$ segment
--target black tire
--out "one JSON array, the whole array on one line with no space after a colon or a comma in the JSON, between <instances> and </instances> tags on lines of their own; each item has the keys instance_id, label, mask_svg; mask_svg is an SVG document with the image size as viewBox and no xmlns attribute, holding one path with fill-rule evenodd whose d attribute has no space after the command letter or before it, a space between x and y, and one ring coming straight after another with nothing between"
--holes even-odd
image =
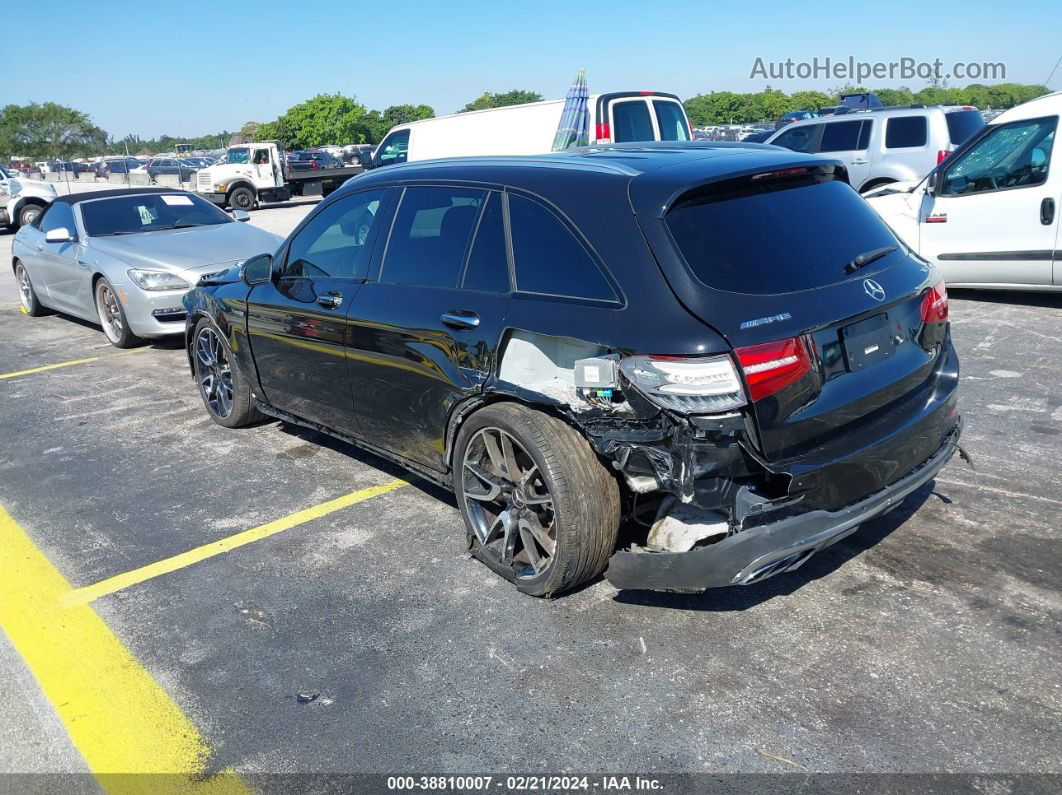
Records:
<instances>
[{"instance_id":1,"label":"black tire","mask_svg":"<svg viewBox=\"0 0 1062 795\"><path fill-rule=\"evenodd\" d=\"M228 206L233 209L238 209L246 211L252 211L256 203L255 193L247 187L237 187L230 192L227 201Z\"/></svg>"},{"instance_id":2,"label":"black tire","mask_svg":"<svg viewBox=\"0 0 1062 795\"><path fill-rule=\"evenodd\" d=\"M16 261L14 270L15 274L16 284L19 294L21 306L28 316L38 317L48 313L40 302L33 287L28 272L20 261Z\"/></svg>"},{"instance_id":3,"label":"black tire","mask_svg":"<svg viewBox=\"0 0 1062 795\"><path fill-rule=\"evenodd\" d=\"M602 572L615 545L620 517L620 496L618 482L598 459L585 438L559 419L516 403L498 403L477 411L464 422L457 437L454 453L454 484L473 554L495 572L513 582L520 591L535 596L546 596L573 588ZM518 498L501 496L493 502L471 498L468 489L478 490L486 484L469 466L482 468L477 451L484 436L502 432L521 448L513 457L516 470L533 470L539 485L516 490ZM483 529L485 518L497 526L502 514L523 516L542 497L541 486L549 498L548 514L553 516L547 532L552 533L553 550L543 569L504 559L510 533L518 536L514 544L527 545L507 519L499 531L505 536L492 539ZM534 554L549 553L548 547L539 546ZM481 535L488 535L488 544L481 543ZM517 556L528 554L522 547ZM524 467L515 458L524 458Z\"/></svg>"},{"instance_id":4,"label":"black tire","mask_svg":"<svg viewBox=\"0 0 1062 795\"><path fill-rule=\"evenodd\" d=\"M137 336L130 330L125 312L117 292L106 278L102 277L96 283L94 289L95 304L100 324L106 337L111 344L120 349L130 348L143 344L144 340Z\"/></svg>"},{"instance_id":5,"label":"black tire","mask_svg":"<svg viewBox=\"0 0 1062 795\"><path fill-rule=\"evenodd\" d=\"M43 210L43 208L35 204L26 204L19 210L17 227L27 226L33 223Z\"/></svg>"},{"instance_id":6,"label":"black tire","mask_svg":"<svg viewBox=\"0 0 1062 795\"><path fill-rule=\"evenodd\" d=\"M196 384L208 414L215 423L227 428L239 428L262 421L264 416L257 408L248 383L235 363L225 335L219 331L209 319L204 317L196 325L191 344L191 353L194 364ZM228 386L224 384L223 374L227 366ZM227 390L229 397L225 400L224 395ZM222 363L219 353L225 358ZM207 386L207 378L212 379Z\"/></svg>"}]
</instances>

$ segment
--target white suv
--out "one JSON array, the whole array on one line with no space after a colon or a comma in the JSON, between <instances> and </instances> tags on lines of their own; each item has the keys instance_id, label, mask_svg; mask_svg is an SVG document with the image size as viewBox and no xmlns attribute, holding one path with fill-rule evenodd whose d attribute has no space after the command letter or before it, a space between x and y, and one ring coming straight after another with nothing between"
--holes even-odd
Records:
<instances>
[{"instance_id":1,"label":"white suv","mask_svg":"<svg viewBox=\"0 0 1062 795\"><path fill-rule=\"evenodd\" d=\"M797 122L783 128L764 142L801 152L829 154L844 162L848 169L850 184L862 193L889 183L918 180L985 125L980 112L972 106L939 106L927 107L909 106L883 108Z\"/></svg>"},{"instance_id":2,"label":"white suv","mask_svg":"<svg viewBox=\"0 0 1062 795\"><path fill-rule=\"evenodd\" d=\"M8 172L4 167L0 166L0 226L6 226L13 230L32 223L56 196L56 190L54 185L27 178L15 173Z\"/></svg>"}]
</instances>

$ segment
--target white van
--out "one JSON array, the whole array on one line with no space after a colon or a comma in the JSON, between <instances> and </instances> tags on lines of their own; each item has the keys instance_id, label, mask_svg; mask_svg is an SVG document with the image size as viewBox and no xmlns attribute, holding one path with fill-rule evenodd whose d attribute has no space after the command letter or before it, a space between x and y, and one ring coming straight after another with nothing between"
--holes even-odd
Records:
<instances>
[{"instance_id":1,"label":"white van","mask_svg":"<svg viewBox=\"0 0 1062 795\"><path fill-rule=\"evenodd\" d=\"M889 183L919 179L924 176L955 149L979 131L985 123L979 111L973 106L908 106L877 108L871 110L805 120L786 125L764 142L802 152L830 154L845 163L851 185L863 193Z\"/></svg>"},{"instance_id":2,"label":"white van","mask_svg":"<svg viewBox=\"0 0 1062 795\"><path fill-rule=\"evenodd\" d=\"M448 157L485 155L527 155L551 152L565 101L560 99L461 113L413 122L393 127L374 152L371 168L410 161ZM661 92L639 91L590 95L588 105L590 117L590 145L647 141L688 141L692 139L691 128L683 107L677 96Z\"/></svg>"},{"instance_id":3,"label":"white van","mask_svg":"<svg viewBox=\"0 0 1062 795\"><path fill-rule=\"evenodd\" d=\"M939 267L949 286L1003 289L1062 290L1062 237L1059 216L1062 211L1062 168L1051 160L1062 160L1062 149L1058 142L1058 129L1062 115L1062 91L1032 100L1004 112L921 181L886 186L865 196L868 202L915 251Z\"/></svg>"}]
</instances>

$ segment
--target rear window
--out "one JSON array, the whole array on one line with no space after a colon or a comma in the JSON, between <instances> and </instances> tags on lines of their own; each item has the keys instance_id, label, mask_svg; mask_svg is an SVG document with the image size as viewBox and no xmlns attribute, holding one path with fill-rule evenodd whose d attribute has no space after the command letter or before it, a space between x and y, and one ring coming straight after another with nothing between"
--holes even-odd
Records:
<instances>
[{"instance_id":1,"label":"rear window","mask_svg":"<svg viewBox=\"0 0 1062 795\"><path fill-rule=\"evenodd\" d=\"M825 124L818 152L850 151L859 149L860 139L860 133L864 123L862 120Z\"/></svg>"},{"instance_id":2,"label":"rear window","mask_svg":"<svg viewBox=\"0 0 1062 795\"><path fill-rule=\"evenodd\" d=\"M928 139L928 130L927 119L923 114L918 116L907 116L888 118L886 125L885 147L889 149L894 148L907 148L925 146Z\"/></svg>"},{"instance_id":3,"label":"rear window","mask_svg":"<svg viewBox=\"0 0 1062 795\"><path fill-rule=\"evenodd\" d=\"M854 278L842 270L858 254L899 243L877 215L846 182L790 178L756 186L747 180L731 183L680 202L666 215L666 223L681 255L697 279L707 286L720 290L750 294L774 294L814 289ZM895 260L889 255L858 271L859 279L878 271Z\"/></svg>"},{"instance_id":4,"label":"rear window","mask_svg":"<svg viewBox=\"0 0 1062 795\"><path fill-rule=\"evenodd\" d=\"M956 147L964 143L968 140L986 124L980 112L975 110L967 111L954 111L945 113L949 134L950 143Z\"/></svg>"},{"instance_id":5,"label":"rear window","mask_svg":"<svg viewBox=\"0 0 1062 795\"><path fill-rule=\"evenodd\" d=\"M654 100L652 104L656 113L660 134L660 139L666 141L689 141L689 128L683 111L679 103L663 100Z\"/></svg>"},{"instance_id":6,"label":"rear window","mask_svg":"<svg viewBox=\"0 0 1062 795\"><path fill-rule=\"evenodd\" d=\"M620 101L612 103L613 127L613 139L615 143L653 141L655 137L648 106L645 101L639 99L631 101Z\"/></svg>"}]
</instances>

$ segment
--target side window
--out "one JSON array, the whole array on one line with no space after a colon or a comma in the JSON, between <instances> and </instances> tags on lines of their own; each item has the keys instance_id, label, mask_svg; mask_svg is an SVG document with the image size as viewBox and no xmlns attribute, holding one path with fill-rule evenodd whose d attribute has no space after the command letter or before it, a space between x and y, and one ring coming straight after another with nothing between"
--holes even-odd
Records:
<instances>
[{"instance_id":1,"label":"side window","mask_svg":"<svg viewBox=\"0 0 1062 795\"><path fill-rule=\"evenodd\" d=\"M918 147L925 146L928 140L928 129L927 118L923 115L918 116L904 116L888 118L886 122L885 147L888 149Z\"/></svg>"},{"instance_id":2,"label":"side window","mask_svg":"<svg viewBox=\"0 0 1062 795\"><path fill-rule=\"evenodd\" d=\"M502 206L502 195L492 191L487 200L487 205L476 231L461 287L468 289L507 294L510 290L509 272L504 230Z\"/></svg>"},{"instance_id":3,"label":"side window","mask_svg":"<svg viewBox=\"0 0 1062 795\"><path fill-rule=\"evenodd\" d=\"M487 194L484 190L444 187L412 187L405 190L395 217L383 262L380 279L382 283L428 287L457 288L471 236Z\"/></svg>"},{"instance_id":4,"label":"side window","mask_svg":"<svg viewBox=\"0 0 1062 795\"><path fill-rule=\"evenodd\" d=\"M789 129L772 142L773 144L791 149L798 152L809 152L813 140L818 129L824 125L808 125Z\"/></svg>"},{"instance_id":5,"label":"side window","mask_svg":"<svg viewBox=\"0 0 1062 795\"><path fill-rule=\"evenodd\" d=\"M267 164L270 162L268 149L260 149L255 151L254 158L254 164L259 165Z\"/></svg>"},{"instance_id":6,"label":"side window","mask_svg":"<svg viewBox=\"0 0 1062 795\"><path fill-rule=\"evenodd\" d=\"M509 200L510 224L516 276L517 291L609 301L618 300L612 288L585 247L556 215L541 204L520 196L510 195Z\"/></svg>"},{"instance_id":7,"label":"side window","mask_svg":"<svg viewBox=\"0 0 1062 795\"><path fill-rule=\"evenodd\" d=\"M860 150L864 150L868 149L874 122L873 120L867 119L862 122L862 127L860 133L857 149Z\"/></svg>"},{"instance_id":8,"label":"side window","mask_svg":"<svg viewBox=\"0 0 1062 795\"><path fill-rule=\"evenodd\" d=\"M39 227L44 234L54 229L65 228L69 231L71 235L76 235L77 231L72 209L69 204L61 202L55 202L48 209L41 218Z\"/></svg>"},{"instance_id":9,"label":"side window","mask_svg":"<svg viewBox=\"0 0 1062 795\"><path fill-rule=\"evenodd\" d=\"M1058 118L1052 117L1045 119L1020 121L1001 126L989 133L947 166L943 178L941 196L955 196L1011 188L1042 185L1047 180Z\"/></svg>"},{"instance_id":10,"label":"side window","mask_svg":"<svg viewBox=\"0 0 1062 795\"><path fill-rule=\"evenodd\" d=\"M406 129L398 131L387 137L379 147L378 165L382 166L407 162L410 131Z\"/></svg>"},{"instance_id":11,"label":"side window","mask_svg":"<svg viewBox=\"0 0 1062 795\"><path fill-rule=\"evenodd\" d=\"M353 194L336 201L322 210L291 241L282 274L286 276L310 278L321 277L363 279L367 271L369 255L368 242L379 219L379 211L385 190L374 190Z\"/></svg>"},{"instance_id":12,"label":"side window","mask_svg":"<svg viewBox=\"0 0 1062 795\"><path fill-rule=\"evenodd\" d=\"M825 124L818 152L852 151L857 149L859 145L860 133L864 122L860 120Z\"/></svg>"},{"instance_id":13,"label":"side window","mask_svg":"<svg viewBox=\"0 0 1062 795\"><path fill-rule=\"evenodd\" d=\"M643 99L624 101L614 101L611 106L613 123L612 128L612 138L615 143L653 141L655 137L648 106Z\"/></svg>"}]
</instances>

